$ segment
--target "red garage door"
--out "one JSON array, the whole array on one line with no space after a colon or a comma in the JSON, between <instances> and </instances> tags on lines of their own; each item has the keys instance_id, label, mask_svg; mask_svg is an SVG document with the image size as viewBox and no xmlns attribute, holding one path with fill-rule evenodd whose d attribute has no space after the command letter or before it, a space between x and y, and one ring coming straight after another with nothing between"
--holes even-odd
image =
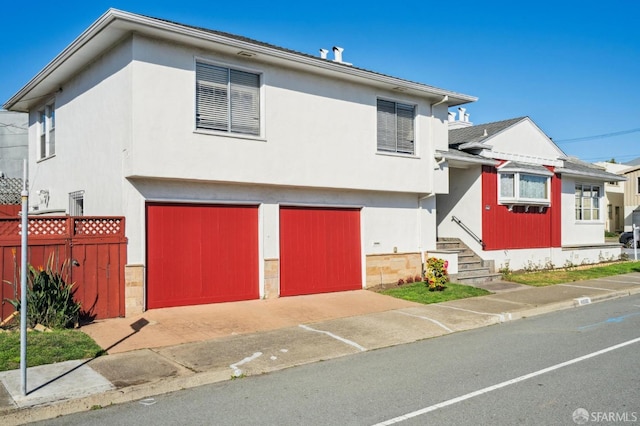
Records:
<instances>
[{"instance_id":1,"label":"red garage door","mask_svg":"<svg viewBox=\"0 0 640 426\"><path fill-rule=\"evenodd\" d=\"M280 294L286 296L360 289L362 288L361 265L360 209L309 208L282 207L280 211Z\"/></svg>"},{"instance_id":2,"label":"red garage door","mask_svg":"<svg viewBox=\"0 0 640 426\"><path fill-rule=\"evenodd\" d=\"M198 205L153 203L146 206L147 232L147 308L155 308L254 299L259 298L258 279L258 214L255 206Z\"/></svg>"}]
</instances>

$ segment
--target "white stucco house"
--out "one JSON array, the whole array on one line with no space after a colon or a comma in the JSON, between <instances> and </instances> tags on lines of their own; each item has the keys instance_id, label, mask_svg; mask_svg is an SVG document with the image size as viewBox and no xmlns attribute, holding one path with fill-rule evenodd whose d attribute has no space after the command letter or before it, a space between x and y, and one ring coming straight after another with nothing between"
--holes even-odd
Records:
<instances>
[{"instance_id":1,"label":"white stucco house","mask_svg":"<svg viewBox=\"0 0 640 426\"><path fill-rule=\"evenodd\" d=\"M31 189L48 194L46 207L37 196L31 198L31 212L76 215L124 215L128 242L125 295L127 316L152 308L355 289L386 283L421 273L421 255L436 246L436 197L449 191L449 171L440 160L448 148L448 108L475 101L474 97L369 71L343 61L341 47L330 54L308 55L242 37L111 9L98 19L7 102L5 109L29 113L29 177ZM549 147L554 165L561 166L560 153ZM580 243L577 233L569 242Z\"/></svg>"},{"instance_id":2,"label":"white stucco house","mask_svg":"<svg viewBox=\"0 0 640 426\"><path fill-rule=\"evenodd\" d=\"M438 153L449 168L449 194L437 194L437 238L459 238L485 261L493 263L496 269L534 269L596 263L620 258L621 245L605 243L604 234L607 215L604 188L606 182L623 182L625 178L567 155L528 117L520 117L491 123L472 125L464 108L460 108L460 115L450 112L449 149Z\"/></svg>"}]
</instances>

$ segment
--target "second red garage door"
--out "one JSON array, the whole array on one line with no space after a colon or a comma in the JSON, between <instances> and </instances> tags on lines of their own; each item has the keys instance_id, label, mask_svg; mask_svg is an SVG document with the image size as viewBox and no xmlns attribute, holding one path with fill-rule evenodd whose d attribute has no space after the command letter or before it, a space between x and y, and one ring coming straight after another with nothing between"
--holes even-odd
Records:
<instances>
[{"instance_id":1,"label":"second red garage door","mask_svg":"<svg viewBox=\"0 0 640 426\"><path fill-rule=\"evenodd\" d=\"M360 221L360 209L315 208L305 207L280 207L280 295L286 296L362 289Z\"/></svg>"},{"instance_id":2,"label":"second red garage door","mask_svg":"<svg viewBox=\"0 0 640 426\"><path fill-rule=\"evenodd\" d=\"M146 208L147 220L147 308L155 308L254 299L259 298L258 277L258 210L256 206L201 205L149 203Z\"/></svg>"}]
</instances>

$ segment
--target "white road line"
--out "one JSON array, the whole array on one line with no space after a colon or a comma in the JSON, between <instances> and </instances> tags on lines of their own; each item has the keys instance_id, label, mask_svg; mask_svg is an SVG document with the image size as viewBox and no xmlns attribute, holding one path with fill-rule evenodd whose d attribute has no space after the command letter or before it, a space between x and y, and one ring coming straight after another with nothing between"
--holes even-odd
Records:
<instances>
[{"instance_id":1,"label":"white road line","mask_svg":"<svg viewBox=\"0 0 640 426\"><path fill-rule=\"evenodd\" d=\"M497 390L504 387L524 381L543 374L583 361L632 344L640 342L640 337L630 340L568 361L540 370L488 387L451 399L398 417L379 423L373 426L378 426L389 425L401 422L463 401L487 393Z\"/></svg>"},{"instance_id":2,"label":"white road line","mask_svg":"<svg viewBox=\"0 0 640 426\"><path fill-rule=\"evenodd\" d=\"M314 329L305 325L300 324L299 327L300 327L309 331L317 332L320 333L325 334L342 342L352 346L360 350L361 351L366 351L367 349L353 341L343 338L332 333L327 331L319 330Z\"/></svg>"},{"instance_id":3,"label":"white road line","mask_svg":"<svg viewBox=\"0 0 640 426\"><path fill-rule=\"evenodd\" d=\"M482 315L491 316L495 316L499 318L500 322L504 322L505 320L505 316L501 314L496 314L492 313L480 312L451 306L436 304L432 305L434 306L463 311L477 314Z\"/></svg>"},{"instance_id":4,"label":"white road line","mask_svg":"<svg viewBox=\"0 0 640 426\"><path fill-rule=\"evenodd\" d=\"M606 291L615 291L615 290L604 288L594 287L584 286L565 284L558 284L559 286L563 286L576 288L587 289L597 290Z\"/></svg>"},{"instance_id":5,"label":"white road line","mask_svg":"<svg viewBox=\"0 0 640 426\"><path fill-rule=\"evenodd\" d=\"M252 355L252 356L244 358L244 359L234 364L230 365L230 369L231 368L234 370L233 375L235 377L239 377L243 374L241 369L238 368L238 366L242 365L255 359L261 356L263 352L257 352Z\"/></svg>"},{"instance_id":6,"label":"white road line","mask_svg":"<svg viewBox=\"0 0 640 426\"><path fill-rule=\"evenodd\" d=\"M441 327L447 331L451 333L455 331L440 322L434 319L423 316L408 313L400 311L393 311L400 314L401 314L418 318L426 320L431 322Z\"/></svg>"}]
</instances>

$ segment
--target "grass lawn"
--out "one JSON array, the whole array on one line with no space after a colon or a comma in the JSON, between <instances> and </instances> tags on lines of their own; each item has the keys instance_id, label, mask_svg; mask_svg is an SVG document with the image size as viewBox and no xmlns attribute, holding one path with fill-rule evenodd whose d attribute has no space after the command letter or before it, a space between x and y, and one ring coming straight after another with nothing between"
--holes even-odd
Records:
<instances>
[{"instance_id":1,"label":"grass lawn","mask_svg":"<svg viewBox=\"0 0 640 426\"><path fill-rule=\"evenodd\" d=\"M50 332L31 331L27 333L27 363L28 367L71 360L91 358L101 355L103 351L89 336L78 330L55 330ZM20 331L8 331L0 333L0 371L20 369Z\"/></svg>"},{"instance_id":2,"label":"grass lawn","mask_svg":"<svg viewBox=\"0 0 640 426\"><path fill-rule=\"evenodd\" d=\"M429 291L424 282L417 282L383 290L379 293L406 300L425 304L438 303L453 300L490 294L491 293L483 289L452 283L448 283L446 288L442 291Z\"/></svg>"},{"instance_id":3,"label":"grass lawn","mask_svg":"<svg viewBox=\"0 0 640 426\"><path fill-rule=\"evenodd\" d=\"M599 278L635 272L640 272L640 262L623 262L604 266L599 266L584 268L578 268L571 270L558 269L554 270L524 273L511 273L504 276L505 280L517 283L534 286L546 286L558 284Z\"/></svg>"}]
</instances>

